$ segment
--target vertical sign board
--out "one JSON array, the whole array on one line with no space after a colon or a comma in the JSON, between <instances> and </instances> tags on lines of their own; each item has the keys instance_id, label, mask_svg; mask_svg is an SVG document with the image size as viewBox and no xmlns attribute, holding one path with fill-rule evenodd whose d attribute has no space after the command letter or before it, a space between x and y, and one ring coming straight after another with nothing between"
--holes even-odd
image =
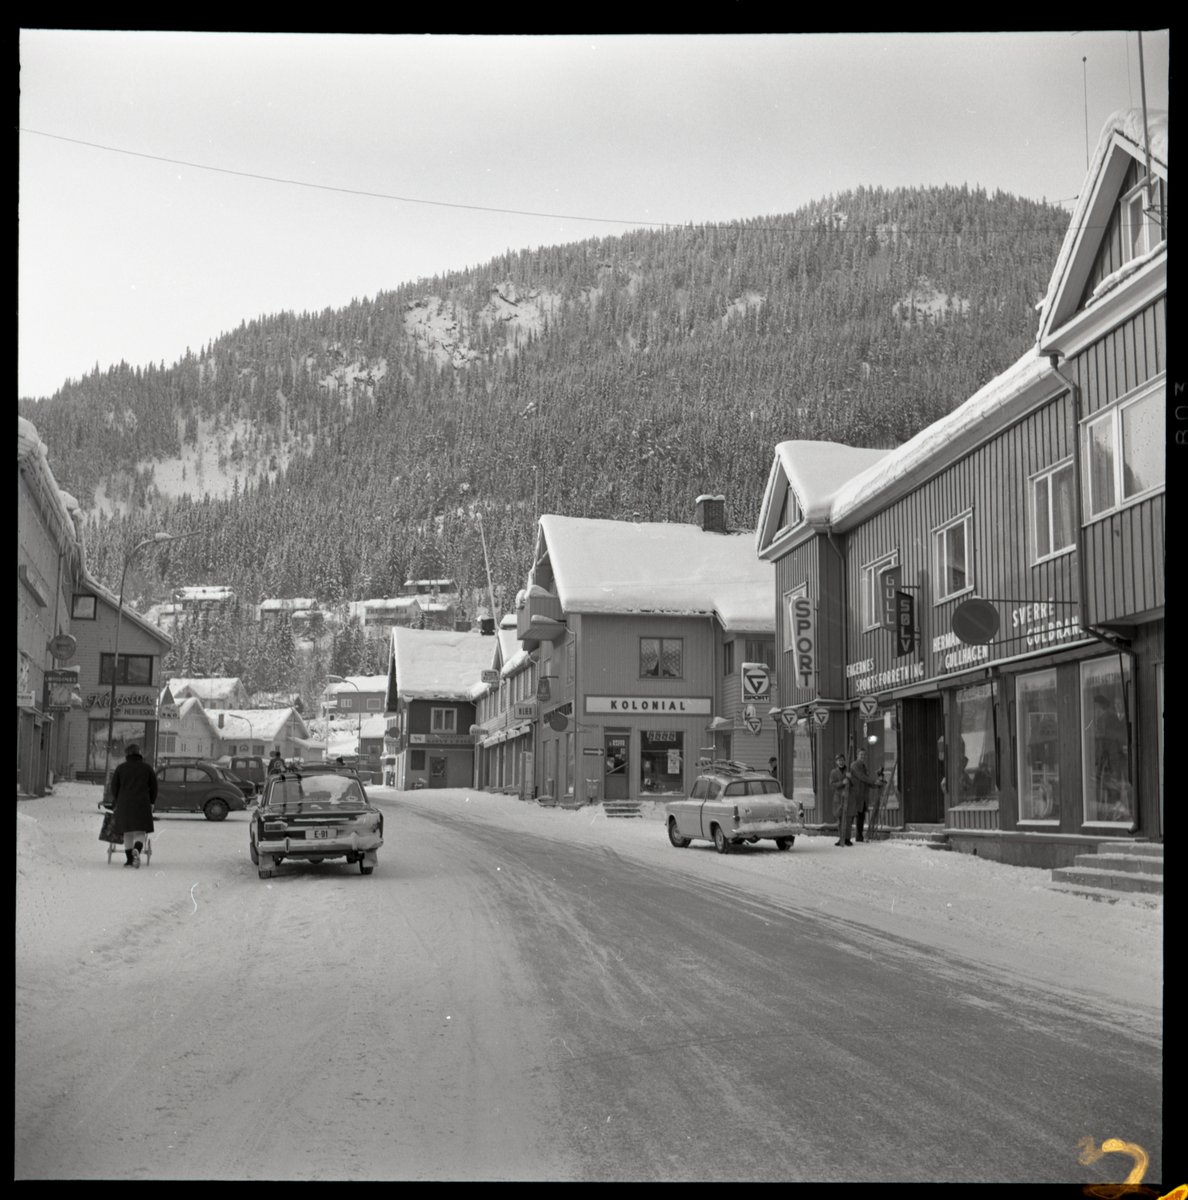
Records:
<instances>
[{"instance_id":1,"label":"vertical sign board","mask_svg":"<svg viewBox=\"0 0 1188 1200\"><path fill-rule=\"evenodd\" d=\"M914 598L910 593L899 591L895 595L895 609L897 618L896 629L896 656L901 657L912 653L915 647L915 607Z\"/></svg>"},{"instance_id":2,"label":"vertical sign board","mask_svg":"<svg viewBox=\"0 0 1188 1200\"><path fill-rule=\"evenodd\" d=\"M881 572L878 577L880 610L882 627L893 632L898 629L898 618L897 597L902 586L902 570L897 564L888 568Z\"/></svg>"},{"instance_id":3,"label":"vertical sign board","mask_svg":"<svg viewBox=\"0 0 1188 1200\"><path fill-rule=\"evenodd\" d=\"M816 641L815 616L811 600L806 595L790 598L789 605L792 630L792 646L794 654L794 673L798 687L812 687L816 670Z\"/></svg>"}]
</instances>

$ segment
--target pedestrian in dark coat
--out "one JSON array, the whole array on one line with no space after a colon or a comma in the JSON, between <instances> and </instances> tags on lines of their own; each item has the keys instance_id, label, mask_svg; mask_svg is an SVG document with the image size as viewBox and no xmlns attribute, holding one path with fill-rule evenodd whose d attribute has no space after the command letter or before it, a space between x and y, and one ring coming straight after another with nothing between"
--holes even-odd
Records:
<instances>
[{"instance_id":1,"label":"pedestrian in dark coat","mask_svg":"<svg viewBox=\"0 0 1188 1200\"><path fill-rule=\"evenodd\" d=\"M852 845L849 836L851 822L853 814L848 802L848 775L845 756L839 753L835 759L835 764L830 776L834 812L838 820L839 837L836 845Z\"/></svg>"},{"instance_id":2,"label":"pedestrian in dark coat","mask_svg":"<svg viewBox=\"0 0 1188 1200\"><path fill-rule=\"evenodd\" d=\"M851 784L851 804L857 820L857 832L856 841L864 842L864 827L866 811L869 801L870 788L876 785L876 781L870 773L865 760L865 751L859 750L854 761L850 766L849 773Z\"/></svg>"},{"instance_id":3,"label":"pedestrian in dark coat","mask_svg":"<svg viewBox=\"0 0 1188 1200\"><path fill-rule=\"evenodd\" d=\"M116 767L110 782L110 791L114 820L113 830L115 835L123 837L126 856L126 867L140 867L140 856L148 834L154 831L153 810L158 792L158 783L155 771L143 758L139 751L139 746L134 743L127 746L125 762Z\"/></svg>"},{"instance_id":4,"label":"pedestrian in dark coat","mask_svg":"<svg viewBox=\"0 0 1188 1200\"><path fill-rule=\"evenodd\" d=\"M279 750L273 750L267 769L267 775L270 776L274 774L282 773L285 769L285 763L281 755Z\"/></svg>"}]
</instances>

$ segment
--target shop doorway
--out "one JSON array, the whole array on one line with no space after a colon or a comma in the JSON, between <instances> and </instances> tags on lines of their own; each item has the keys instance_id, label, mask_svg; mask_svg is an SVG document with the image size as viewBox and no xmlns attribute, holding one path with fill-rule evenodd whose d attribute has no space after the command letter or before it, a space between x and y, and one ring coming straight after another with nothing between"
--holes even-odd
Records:
<instances>
[{"instance_id":1,"label":"shop doorway","mask_svg":"<svg viewBox=\"0 0 1188 1200\"><path fill-rule=\"evenodd\" d=\"M445 788L447 784L447 758L443 756L430 756L430 779L429 784L430 788Z\"/></svg>"},{"instance_id":2,"label":"shop doorway","mask_svg":"<svg viewBox=\"0 0 1188 1200\"><path fill-rule=\"evenodd\" d=\"M628 762L629 758L629 734L606 732L604 736L605 764L603 796L604 800L628 799L629 795Z\"/></svg>"},{"instance_id":3,"label":"shop doorway","mask_svg":"<svg viewBox=\"0 0 1188 1200\"><path fill-rule=\"evenodd\" d=\"M943 823L945 817L943 792L941 786L945 764L938 748L943 746L943 706L940 697L912 697L901 700L902 736L900 740L901 768L899 777L905 823Z\"/></svg>"}]
</instances>

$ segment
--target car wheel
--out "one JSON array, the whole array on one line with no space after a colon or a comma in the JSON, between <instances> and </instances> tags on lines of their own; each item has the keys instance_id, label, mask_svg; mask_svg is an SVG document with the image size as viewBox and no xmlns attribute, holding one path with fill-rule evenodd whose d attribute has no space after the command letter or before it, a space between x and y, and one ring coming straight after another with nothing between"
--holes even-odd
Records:
<instances>
[{"instance_id":1,"label":"car wheel","mask_svg":"<svg viewBox=\"0 0 1188 1200\"><path fill-rule=\"evenodd\" d=\"M670 818L668 824L668 833L669 839L672 845L677 848L684 848L689 846L691 839L684 837L679 834L675 818Z\"/></svg>"},{"instance_id":2,"label":"car wheel","mask_svg":"<svg viewBox=\"0 0 1188 1200\"><path fill-rule=\"evenodd\" d=\"M359 863L360 873L363 875L372 875L375 866L368 865L361 859Z\"/></svg>"},{"instance_id":3,"label":"car wheel","mask_svg":"<svg viewBox=\"0 0 1188 1200\"><path fill-rule=\"evenodd\" d=\"M249 844L249 852L251 860L254 865L259 865L259 860L258 853L254 842L250 841Z\"/></svg>"},{"instance_id":4,"label":"car wheel","mask_svg":"<svg viewBox=\"0 0 1188 1200\"><path fill-rule=\"evenodd\" d=\"M783 837L774 839L777 850L784 850L791 846L794 839L790 837Z\"/></svg>"},{"instance_id":5,"label":"car wheel","mask_svg":"<svg viewBox=\"0 0 1188 1200\"><path fill-rule=\"evenodd\" d=\"M271 869L259 868L258 873L260 879L268 879L273 876L273 872Z\"/></svg>"},{"instance_id":6,"label":"car wheel","mask_svg":"<svg viewBox=\"0 0 1188 1200\"><path fill-rule=\"evenodd\" d=\"M216 797L208 801L204 808L204 812L207 819L213 821L220 821L226 818L229 811L229 807L226 801Z\"/></svg>"},{"instance_id":7,"label":"car wheel","mask_svg":"<svg viewBox=\"0 0 1188 1200\"><path fill-rule=\"evenodd\" d=\"M719 854L725 854L729 853L731 844L720 826L714 826L713 832L713 836L715 848Z\"/></svg>"}]
</instances>

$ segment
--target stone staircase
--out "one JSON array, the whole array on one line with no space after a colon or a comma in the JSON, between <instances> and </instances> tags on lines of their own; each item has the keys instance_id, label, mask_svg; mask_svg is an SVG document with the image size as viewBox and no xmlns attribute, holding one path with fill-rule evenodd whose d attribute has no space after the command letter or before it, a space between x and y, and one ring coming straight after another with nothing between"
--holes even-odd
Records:
<instances>
[{"instance_id":1,"label":"stone staircase","mask_svg":"<svg viewBox=\"0 0 1188 1200\"><path fill-rule=\"evenodd\" d=\"M1122 900L1151 907L1162 906L1164 851L1163 843L1099 843L1096 852L1076 855L1073 867L1053 868L1052 873L1053 889L1110 903Z\"/></svg>"},{"instance_id":2,"label":"stone staircase","mask_svg":"<svg viewBox=\"0 0 1188 1200\"><path fill-rule=\"evenodd\" d=\"M880 830L875 834L875 838L903 843L931 850L944 851L952 851L943 823L907 823L903 829ZM871 836L868 831L867 837Z\"/></svg>"}]
</instances>

